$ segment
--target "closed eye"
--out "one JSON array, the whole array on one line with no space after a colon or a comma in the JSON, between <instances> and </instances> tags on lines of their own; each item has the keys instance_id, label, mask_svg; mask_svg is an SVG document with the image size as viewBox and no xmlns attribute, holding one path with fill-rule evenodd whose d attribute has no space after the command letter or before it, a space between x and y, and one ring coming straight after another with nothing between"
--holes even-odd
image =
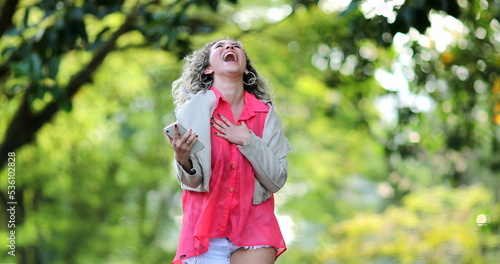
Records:
<instances>
[{"instance_id":1,"label":"closed eye","mask_svg":"<svg viewBox=\"0 0 500 264\"><path fill-rule=\"evenodd\" d=\"M226 43L218 43L214 45L215 50L217 48L224 47L224 44ZM240 45L236 42L232 43L232 45L233 47L241 49L242 48L241 45Z\"/></svg>"}]
</instances>

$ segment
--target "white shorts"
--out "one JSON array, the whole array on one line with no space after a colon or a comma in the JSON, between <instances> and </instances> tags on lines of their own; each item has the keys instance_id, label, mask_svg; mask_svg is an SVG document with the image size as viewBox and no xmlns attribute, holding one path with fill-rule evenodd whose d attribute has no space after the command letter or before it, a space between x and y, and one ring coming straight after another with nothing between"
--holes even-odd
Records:
<instances>
[{"instance_id":1,"label":"white shorts","mask_svg":"<svg viewBox=\"0 0 500 264\"><path fill-rule=\"evenodd\" d=\"M225 238L211 238L210 240L209 247L207 252L198 256L191 257L183 260L183 264L230 264L230 258L232 253L241 248L248 249L256 249L273 247L269 245L253 246L246 246L244 247L233 244L229 239L224 237Z\"/></svg>"}]
</instances>

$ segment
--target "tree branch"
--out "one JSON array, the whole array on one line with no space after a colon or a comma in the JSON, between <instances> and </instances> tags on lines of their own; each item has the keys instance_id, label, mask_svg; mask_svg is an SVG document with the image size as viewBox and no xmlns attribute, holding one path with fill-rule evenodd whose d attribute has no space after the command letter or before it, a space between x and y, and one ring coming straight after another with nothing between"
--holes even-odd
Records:
<instances>
[{"instance_id":1,"label":"tree branch","mask_svg":"<svg viewBox=\"0 0 500 264\"><path fill-rule=\"evenodd\" d=\"M93 73L97 70L104 60L107 55L114 50L116 42L119 37L133 28L133 22L135 18L136 12L132 12L127 18L125 22L99 50L85 68L76 75L67 85L62 96L49 103L39 113L34 113L31 108L30 103L29 96L32 89L28 89L24 95L23 99L15 115L8 126L4 139L0 148L0 170L6 163L8 153L13 151L33 141L37 132L45 124L51 121L54 116L60 109L60 104L61 100L66 100L71 101L73 97L80 89L84 84L90 82Z\"/></svg>"}]
</instances>

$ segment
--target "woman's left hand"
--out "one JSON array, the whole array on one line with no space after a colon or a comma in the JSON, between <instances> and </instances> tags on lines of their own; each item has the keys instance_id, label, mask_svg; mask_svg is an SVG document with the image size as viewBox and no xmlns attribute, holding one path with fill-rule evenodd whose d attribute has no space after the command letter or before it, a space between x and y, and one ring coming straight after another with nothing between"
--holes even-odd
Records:
<instances>
[{"instance_id":1,"label":"woman's left hand","mask_svg":"<svg viewBox=\"0 0 500 264\"><path fill-rule=\"evenodd\" d=\"M246 145L249 143L251 135L250 131L244 121L240 121L241 125L235 125L229 120L225 117L219 114L218 115L220 119L212 118L211 125L218 131L214 134L218 136L227 140L231 143L242 145Z\"/></svg>"}]
</instances>

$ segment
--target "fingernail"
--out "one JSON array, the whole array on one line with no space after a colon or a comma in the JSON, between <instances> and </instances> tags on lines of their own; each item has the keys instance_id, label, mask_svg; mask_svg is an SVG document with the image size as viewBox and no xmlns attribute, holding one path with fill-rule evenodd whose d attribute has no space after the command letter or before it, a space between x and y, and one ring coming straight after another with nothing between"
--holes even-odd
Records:
<instances>
[{"instance_id":1,"label":"fingernail","mask_svg":"<svg viewBox=\"0 0 500 264\"><path fill-rule=\"evenodd\" d=\"M196 135L196 138L198 138L198 135Z\"/></svg>"},{"instance_id":2,"label":"fingernail","mask_svg":"<svg viewBox=\"0 0 500 264\"><path fill-rule=\"evenodd\" d=\"M177 126L179 125L175 124L175 128L177 128Z\"/></svg>"},{"instance_id":3,"label":"fingernail","mask_svg":"<svg viewBox=\"0 0 500 264\"><path fill-rule=\"evenodd\" d=\"M219 133L215 132L213 133L216 135Z\"/></svg>"},{"instance_id":4,"label":"fingernail","mask_svg":"<svg viewBox=\"0 0 500 264\"><path fill-rule=\"evenodd\" d=\"M219 113L216 114L218 115L216 116L221 117L221 114Z\"/></svg>"},{"instance_id":5,"label":"fingernail","mask_svg":"<svg viewBox=\"0 0 500 264\"><path fill-rule=\"evenodd\" d=\"M209 123L212 125L214 125L214 123L212 122Z\"/></svg>"},{"instance_id":6,"label":"fingernail","mask_svg":"<svg viewBox=\"0 0 500 264\"><path fill-rule=\"evenodd\" d=\"M211 120L214 120L214 117L211 117Z\"/></svg>"}]
</instances>

